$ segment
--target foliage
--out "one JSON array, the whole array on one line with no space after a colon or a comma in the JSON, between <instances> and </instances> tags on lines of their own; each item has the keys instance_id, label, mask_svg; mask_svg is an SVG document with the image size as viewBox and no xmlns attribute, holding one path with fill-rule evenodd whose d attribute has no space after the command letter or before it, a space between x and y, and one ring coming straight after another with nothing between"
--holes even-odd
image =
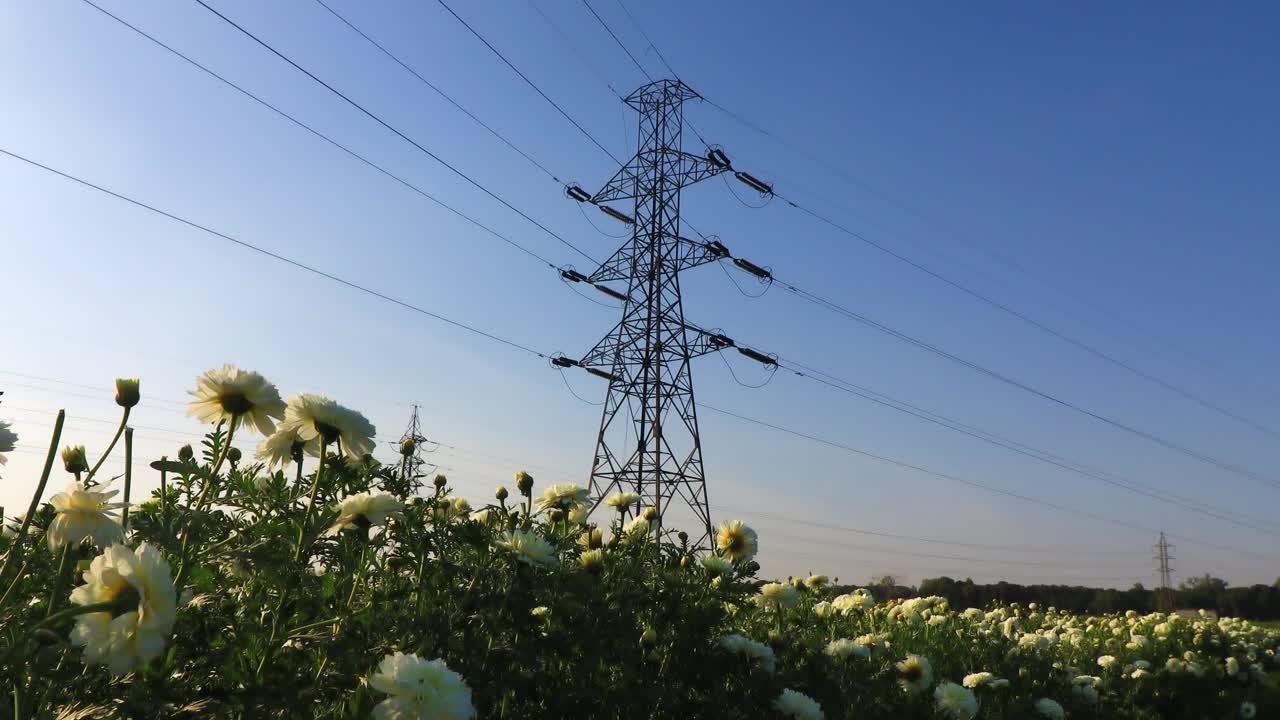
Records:
<instances>
[{"instance_id":1,"label":"foliage","mask_svg":"<svg viewBox=\"0 0 1280 720\"><path fill-rule=\"evenodd\" d=\"M672 718L813 717L809 697L831 718L967 718L970 691L980 718L1033 717L1056 700L1072 718L1227 718L1255 702L1259 718L1280 716L1264 674L1275 669L1279 633L1239 620L1129 614L1088 616L1018 603L956 613L941 596L887 601L826 586L824 578L763 586L751 558L716 563L686 535L641 522L655 514L622 502L586 523L580 494L559 485L539 503L529 475L518 473L515 495L500 487L493 501L476 508L454 496L442 476L426 487L396 467L330 449L323 424L316 439L300 434L290 471L227 459L236 417L217 423L199 452L168 465L164 485L127 515L126 546L155 548L172 569L178 598L175 622L158 654L117 675L69 641L88 617L127 621L126 611L149 599L111 590L96 596L108 604L89 613L70 599L73 589L106 576L85 573L104 550L87 543L51 550L44 535L55 517L52 505L39 505L20 544L21 523L9 522L0 549L9 560L0 578L0 669L19 717L189 718L385 718L391 680L378 669L403 667L451 686L452 717L525 717ZM307 441L320 460L300 461ZM1099 667L1100 656L1115 656L1115 664Z\"/></svg>"}]
</instances>

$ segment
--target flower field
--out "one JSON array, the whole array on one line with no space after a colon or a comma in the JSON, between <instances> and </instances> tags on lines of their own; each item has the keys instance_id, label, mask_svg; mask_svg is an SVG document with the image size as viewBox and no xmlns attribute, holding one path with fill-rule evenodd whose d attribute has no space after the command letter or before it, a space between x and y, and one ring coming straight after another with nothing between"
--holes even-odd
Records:
<instances>
[{"instance_id":1,"label":"flower field","mask_svg":"<svg viewBox=\"0 0 1280 720\"><path fill-rule=\"evenodd\" d=\"M122 430L91 466L90 453L54 432L47 467L27 513L5 520L0 577L0 664L14 717L25 718L895 718L1277 718L1280 630L1229 618L1153 614L1079 616L1032 604L954 609L938 596L883 603L869 590L834 585L827 577L763 579L753 557L767 540L741 522L723 522L705 550L686 534L664 527L638 494L607 497L594 514L585 488L564 484L541 486L524 471L488 498L457 498L446 479L407 476L408 462L381 464L370 456L375 428L359 413L317 394L284 399L265 377L226 365L198 378L190 413L209 427L199 449L174 449L176 458L111 481L97 474L103 458L115 451L141 391L137 380L117 383ZM163 472L160 490L133 498L134 474ZM257 458L232 449L233 436L260 435ZM0 453L14 442L0 425Z\"/></svg>"}]
</instances>

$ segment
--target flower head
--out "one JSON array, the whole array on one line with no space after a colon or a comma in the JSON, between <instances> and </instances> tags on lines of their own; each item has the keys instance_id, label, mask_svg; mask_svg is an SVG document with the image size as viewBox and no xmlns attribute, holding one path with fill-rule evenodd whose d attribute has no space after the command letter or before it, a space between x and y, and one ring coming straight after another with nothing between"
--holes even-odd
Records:
<instances>
[{"instance_id":1,"label":"flower head","mask_svg":"<svg viewBox=\"0 0 1280 720\"><path fill-rule=\"evenodd\" d=\"M716 529L716 546L730 562L748 561L758 552L758 540L756 532L739 520L724 522Z\"/></svg>"},{"instance_id":2,"label":"flower head","mask_svg":"<svg viewBox=\"0 0 1280 720\"><path fill-rule=\"evenodd\" d=\"M115 401L120 407L127 408L131 408L137 405L140 400L140 380L137 378L117 378L115 381Z\"/></svg>"},{"instance_id":3,"label":"flower head","mask_svg":"<svg viewBox=\"0 0 1280 720\"><path fill-rule=\"evenodd\" d=\"M1249 701L1242 701L1239 711L1240 717L1246 720L1250 720L1256 716L1257 712L1257 708L1255 704Z\"/></svg>"},{"instance_id":4,"label":"flower head","mask_svg":"<svg viewBox=\"0 0 1280 720\"><path fill-rule=\"evenodd\" d=\"M326 531L325 535L334 535L349 528L367 528L371 526L384 525L389 517L397 515L403 510L404 505L392 495L384 492L365 492L346 497L339 503L338 510L339 514L335 523Z\"/></svg>"},{"instance_id":5,"label":"flower head","mask_svg":"<svg viewBox=\"0 0 1280 720\"><path fill-rule=\"evenodd\" d=\"M621 512L631 507L635 507L639 505L642 499L639 494L632 492L619 492L610 496L605 500L605 504Z\"/></svg>"},{"instance_id":6,"label":"flower head","mask_svg":"<svg viewBox=\"0 0 1280 720\"><path fill-rule=\"evenodd\" d=\"M68 445L62 451L61 456L66 472L73 474L88 472L89 466L86 450L83 445L74 446Z\"/></svg>"},{"instance_id":7,"label":"flower head","mask_svg":"<svg viewBox=\"0 0 1280 720\"><path fill-rule=\"evenodd\" d=\"M304 393L291 397L284 411L284 420L280 429L294 429L302 440L309 442L318 438L323 443L339 442L344 453L351 457L358 458L373 452L376 429L362 414L341 405L328 398L314 394Z\"/></svg>"},{"instance_id":8,"label":"flower head","mask_svg":"<svg viewBox=\"0 0 1280 720\"><path fill-rule=\"evenodd\" d=\"M373 708L373 716L379 720L411 720L415 718L432 718L438 720L468 720L476 715L469 687L461 676L448 668L443 659L427 661L416 655L397 652L382 659L376 673L369 678L369 686L390 696Z\"/></svg>"},{"instance_id":9,"label":"flower head","mask_svg":"<svg viewBox=\"0 0 1280 720\"><path fill-rule=\"evenodd\" d=\"M603 550L597 548L582 553L579 558L580 567L585 571L592 574L598 574L603 570L604 558Z\"/></svg>"},{"instance_id":10,"label":"flower head","mask_svg":"<svg viewBox=\"0 0 1280 720\"><path fill-rule=\"evenodd\" d=\"M266 437L259 445L256 452L256 458L265 461L270 469L287 467L289 463L300 459L303 452L314 455L318 455L319 449L319 438L314 438L308 442L301 437L297 427L282 427L275 432Z\"/></svg>"},{"instance_id":11,"label":"flower head","mask_svg":"<svg viewBox=\"0 0 1280 720\"><path fill-rule=\"evenodd\" d=\"M901 676L898 682L905 692L913 694L925 691L932 685L933 677L931 665L927 658L917 655L909 655L895 665Z\"/></svg>"},{"instance_id":12,"label":"flower head","mask_svg":"<svg viewBox=\"0 0 1280 720\"><path fill-rule=\"evenodd\" d=\"M516 530L505 534L497 543L498 546L511 552L518 561L534 566L553 567L559 565L559 559L553 546L544 539L530 531L522 530Z\"/></svg>"},{"instance_id":13,"label":"flower head","mask_svg":"<svg viewBox=\"0 0 1280 720\"><path fill-rule=\"evenodd\" d=\"M169 566L157 549L143 542L135 551L121 544L112 545L92 561L84 577L85 584L72 590L71 601L82 606L103 603L118 603L116 610L78 615L70 639L73 644L84 648L83 656L86 663L106 664L112 674L122 676L160 655L176 621L176 595Z\"/></svg>"},{"instance_id":14,"label":"flower head","mask_svg":"<svg viewBox=\"0 0 1280 720\"><path fill-rule=\"evenodd\" d=\"M111 498L117 494L116 490L106 491L88 488L81 483L73 481L63 491L51 497L49 502L57 514L47 530L47 538L50 549L54 550L65 545L78 545L87 539L92 539L97 546L104 549L124 540L124 532L113 511L123 507L124 503L111 503Z\"/></svg>"},{"instance_id":15,"label":"flower head","mask_svg":"<svg viewBox=\"0 0 1280 720\"><path fill-rule=\"evenodd\" d=\"M738 634L731 634L720 637L719 645L728 652L746 657L759 662L763 669L770 672L774 671L776 658L772 649L767 645Z\"/></svg>"},{"instance_id":16,"label":"flower head","mask_svg":"<svg viewBox=\"0 0 1280 720\"><path fill-rule=\"evenodd\" d=\"M273 418L277 420L285 415L285 406L276 387L256 372L246 371L226 363L222 368L207 371L197 379L197 389L188 392L195 398L189 405L187 414L207 423L236 420L239 426L264 434L271 434L275 429Z\"/></svg>"},{"instance_id":17,"label":"flower head","mask_svg":"<svg viewBox=\"0 0 1280 720\"><path fill-rule=\"evenodd\" d=\"M870 646L845 638L841 638L832 641L827 645L824 651L827 656L843 659L853 655L859 657L869 657L871 650Z\"/></svg>"},{"instance_id":18,"label":"flower head","mask_svg":"<svg viewBox=\"0 0 1280 720\"><path fill-rule=\"evenodd\" d=\"M719 577L729 575L733 569L732 565L722 557L715 555L706 555L701 558L701 563L708 574Z\"/></svg>"},{"instance_id":19,"label":"flower head","mask_svg":"<svg viewBox=\"0 0 1280 720\"><path fill-rule=\"evenodd\" d=\"M569 510L589 502L589 491L585 488L572 483L557 483L547 487L537 501L538 506L544 510L556 509Z\"/></svg>"},{"instance_id":20,"label":"flower head","mask_svg":"<svg viewBox=\"0 0 1280 720\"><path fill-rule=\"evenodd\" d=\"M799 720L822 720L824 716L823 712L819 704L807 695L790 689L784 689L780 695L773 703L775 709L785 716Z\"/></svg>"},{"instance_id":21,"label":"flower head","mask_svg":"<svg viewBox=\"0 0 1280 720\"><path fill-rule=\"evenodd\" d=\"M963 687L968 688L976 688L992 684L997 678L990 672L979 672L967 675L963 678L962 683Z\"/></svg>"},{"instance_id":22,"label":"flower head","mask_svg":"<svg viewBox=\"0 0 1280 720\"><path fill-rule=\"evenodd\" d=\"M976 696L971 690L951 682L942 682L935 688L934 695L935 703L939 711L954 720L971 720L978 712L978 702Z\"/></svg>"},{"instance_id":23,"label":"flower head","mask_svg":"<svg viewBox=\"0 0 1280 720\"><path fill-rule=\"evenodd\" d=\"M1057 702L1049 698L1039 698L1034 705L1035 711L1040 715L1051 720L1064 720L1066 715L1063 707Z\"/></svg>"},{"instance_id":24,"label":"flower head","mask_svg":"<svg viewBox=\"0 0 1280 720\"><path fill-rule=\"evenodd\" d=\"M760 591L755 600L759 606L766 609L779 608L788 608L794 606L799 600L800 596L798 591L793 585L785 583L768 583L760 587Z\"/></svg>"},{"instance_id":25,"label":"flower head","mask_svg":"<svg viewBox=\"0 0 1280 720\"><path fill-rule=\"evenodd\" d=\"M804 582L807 588L811 590L818 590L826 587L831 582L828 576L820 574L816 574L808 577Z\"/></svg>"},{"instance_id":26,"label":"flower head","mask_svg":"<svg viewBox=\"0 0 1280 720\"><path fill-rule=\"evenodd\" d=\"M622 541L628 543L642 541L649 533L651 526L650 522L643 517L635 517L624 525L622 529Z\"/></svg>"}]
</instances>

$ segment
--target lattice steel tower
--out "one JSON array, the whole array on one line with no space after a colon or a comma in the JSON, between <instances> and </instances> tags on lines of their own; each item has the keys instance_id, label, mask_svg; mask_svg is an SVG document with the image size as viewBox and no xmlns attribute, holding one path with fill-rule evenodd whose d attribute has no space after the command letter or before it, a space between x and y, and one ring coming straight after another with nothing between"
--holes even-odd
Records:
<instances>
[{"instance_id":1,"label":"lattice steel tower","mask_svg":"<svg viewBox=\"0 0 1280 720\"><path fill-rule=\"evenodd\" d=\"M727 158L713 151L704 158L681 150L683 102L700 96L679 80L660 80L640 88L624 100L640 114L638 151L590 201L618 219L632 222L632 237L586 279L592 283L626 281L622 320L578 364L610 380L589 482L595 501L618 489L638 492L657 508L661 519L673 502L682 501L692 509L704 533L697 544L704 544L712 535L690 360L733 343L726 338L695 328L684 320L679 277L682 270L723 258L728 254L720 243L689 240L680 235L680 195L682 188L730 169ZM630 218L602 203L633 199L635 212Z\"/></svg>"},{"instance_id":2,"label":"lattice steel tower","mask_svg":"<svg viewBox=\"0 0 1280 720\"><path fill-rule=\"evenodd\" d=\"M1158 543L1153 549L1156 553L1153 559L1156 561L1159 578L1159 587L1157 593L1157 609L1170 613L1174 608L1174 602L1172 582L1172 572L1171 562L1173 558L1170 554L1172 547L1167 541L1165 534L1161 531Z\"/></svg>"}]
</instances>

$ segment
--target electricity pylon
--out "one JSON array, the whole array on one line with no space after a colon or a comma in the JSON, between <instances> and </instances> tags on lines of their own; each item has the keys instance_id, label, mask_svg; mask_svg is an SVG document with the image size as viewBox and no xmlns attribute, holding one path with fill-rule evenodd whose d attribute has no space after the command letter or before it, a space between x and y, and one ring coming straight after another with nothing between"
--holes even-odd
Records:
<instances>
[{"instance_id":1,"label":"electricity pylon","mask_svg":"<svg viewBox=\"0 0 1280 720\"><path fill-rule=\"evenodd\" d=\"M1161 531L1158 543L1153 549L1156 554L1153 558L1156 562L1159 576L1159 588L1157 592L1157 609L1166 612L1171 612L1174 608L1174 603L1172 583L1172 572L1170 551L1173 547L1168 544L1165 534Z\"/></svg>"},{"instance_id":2,"label":"electricity pylon","mask_svg":"<svg viewBox=\"0 0 1280 720\"><path fill-rule=\"evenodd\" d=\"M689 505L702 527L698 546L710 540L712 532L690 362L692 358L733 345L728 339L685 323L679 279L681 271L727 257L728 253L718 242L698 242L680 236L680 195L683 188L731 169L723 154L712 151L704 157L682 151L683 101L700 97L680 80L661 80L643 86L624 100L639 113L639 142L637 152L590 201L615 218L632 224L632 235L622 247L585 279L594 284L625 280L626 294L611 292L624 302L622 320L576 364L610 380L589 481L595 502L617 489L637 492L659 511L659 520L677 499ZM635 212L631 217L602 203L633 199Z\"/></svg>"}]
</instances>

